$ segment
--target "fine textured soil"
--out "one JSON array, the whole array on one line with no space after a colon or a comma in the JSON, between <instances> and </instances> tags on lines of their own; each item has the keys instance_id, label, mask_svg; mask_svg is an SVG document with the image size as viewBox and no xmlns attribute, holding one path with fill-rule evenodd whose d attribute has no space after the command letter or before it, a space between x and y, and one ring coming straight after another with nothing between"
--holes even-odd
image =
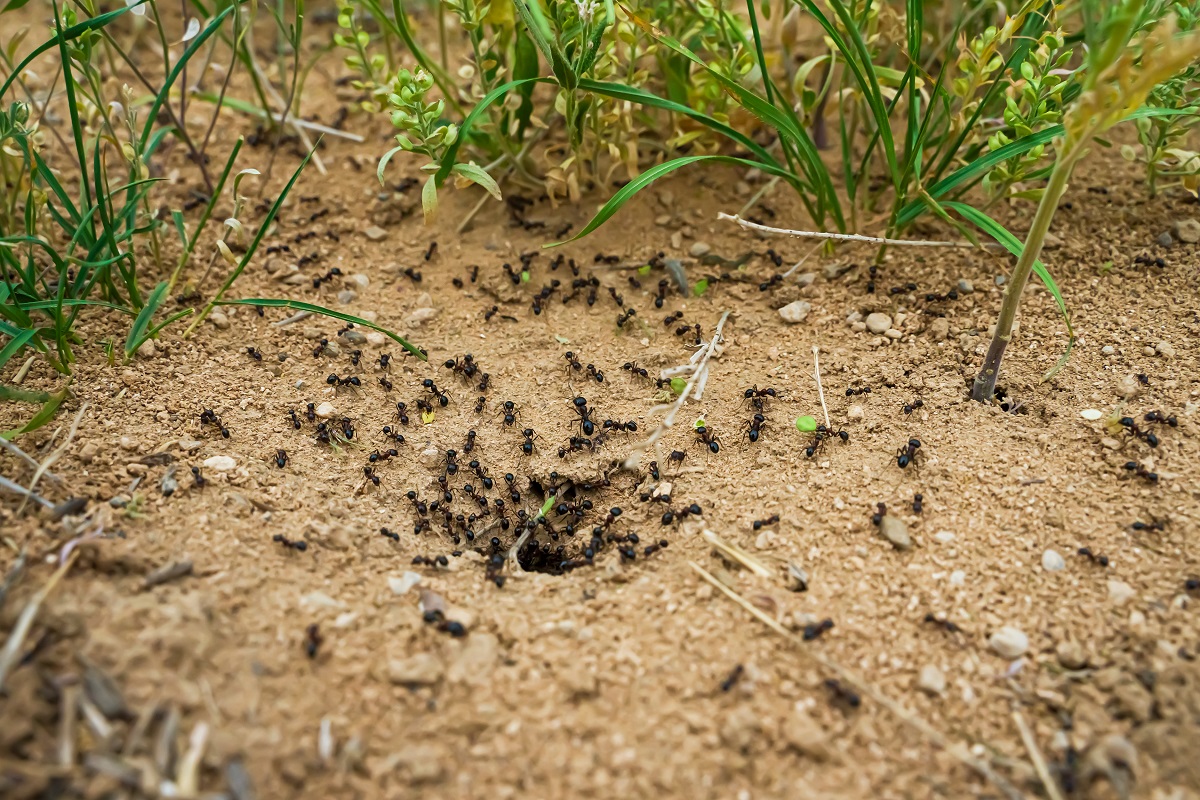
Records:
<instances>
[{"instance_id":1,"label":"fine textured soil","mask_svg":"<svg viewBox=\"0 0 1200 800\"><path fill-rule=\"evenodd\" d=\"M1041 382L1068 344L1067 329L1047 291L1031 284L1003 373L1004 407L968 400L1011 262L976 250L894 248L868 283L873 250L848 246L816 255L790 279L759 289L812 248L803 240L761 239L715 219L745 202L744 176L722 171L683 173L648 190L591 238L557 250L538 250L570 223L578 230L604 197L594 191L577 207L534 202L521 218L490 202L458 233L480 190L446 191L437 225L421 224L418 186L392 191L418 165L397 161L383 195L373 175L386 132L370 123L366 144L326 141L327 177L309 169L234 296L306 299L372 319L429 352L425 364L375 333L316 316L282 325L293 311L224 308L185 341L178 323L129 364L108 365L101 339L125 333L127 319L85 314L73 392L55 422L18 442L36 456L55 449L84 405L79 430L40 488L53 502L88 497L90 522L0 508L0 571L27 549L30 565L0 611L6 637L73 534L101 527L45 602L0 702L0 795L105 797L117 779L58 765L60 695L88 665L110 677L131 714L178 710L181 750L198 723L208 725L200 789L243 793L246 774L259 798L489 797L1000 797L1002 792L921 731L935 730L955 752L987 763L1022 796L1046 796L1018 727L1025 722L1049 771L1080 797L1200 798L1200 630L1197 556L1200 248L1159 236L1200 211L1186 195L1146 196L1137 168L1102 150L1075 179L1044 257L1063 290L1078 341L1063 370ZM591 502L572 537L555 509L545 555L504 566L502 587L488 559L512 546L517 528L453 521L453 540L438 509L423 532L408 492L435 501L450 449L458 452L451 511L466 516L479 509L462 485L533 515L554 483L571 503ZM706 387L636 471L614 468L664 417L654 377L692 356L697 325L707 342L723 312L731 312ZM665 271L633 272L659 251L683 261L690 279L730 272L697 299L669 290L661 310L652 301ZM579 429L573 398L584 396L597 420L636 421L637 432L611 432L592 449L558 455ZM807 458L796 416L821 416L812 348L816 346L832 426L847 431ZM349 445L319 443L305 405L329 402L355 429ZM1086 409L1132 416L1158 436L1158 447L1080 415ZM778 192L753 213L770 223L804 225L797 203ZM698 503L702 513L663 524L648 460L654 457L676 512ZM703 530L747 551L771 572L760 577L714 552ZM744 436L755 411L742 396L751 386L775 388L757 443ZM910 547L894 547L871 521L878 502L906 525ZM607 532L640 540L606 543L588 565L582 552L612 506L623 510ZM467 353L490 378L486 393L442 364ZM773 631L701 576L693 562L800 641ZM1024 633L1029 647L1016 658L999 655L993 635L1007 626ZM416 404L427 378L449 394L425 425ZM584 287L565 305L573 275L559 253L600 282L593 306ZM891 315L895 339L850 324L874 311ZM172 200L185 203L193 173L176 151ZM187 559L192 573L144 589L147 574ZM1032 211L1024 205L992 211L1020 236ZM60 379L37 361L23 385L56 390ZM812 305L804 322L787 324L776 309L800 298ZM912 437L921 443L914 465L898 468L896 451ZM603 383L567 367L566 351L603 372ZM0 406L5 429L26 421L31 407ZM697 443L696 418L720 438L718 454ZM267 198L294 164L284 143ZM247 151L246 166L265 166L271 138ZM29 470L5 454L2 473L28 483ZM807 572L807 591L792 591L787 564ZM1177 427L1142 423L1152 409L1177 417ZM513 284L501 265L519 270L528 253L529 282ZM467 464L474 458L495 481L488 492ZM636 314L621 326L611 287ZM328 375L359 376L361 386L328 387ZM555 278L561 283L534 314L533 298ZM955 231L933 225L914 235L952 240ZM79 752L100 746L81 721ZM159 487L169 470L180 485L168 498ZM906 709L903 720L878 701L880 693ZM522 453L523 428L535 430L532 456ZM233 123L217 129L223 149L237 132ZM750 254L742 269L710 263ZM369 463L369 453L392 448L399 456ZM502 402L512 400L519 413L507 427ZM200 420L210 408L230 434ZM963 280L974 289L935 300ZM113 721L120 738L136 723Z\"/></svg>"}]
</instances>

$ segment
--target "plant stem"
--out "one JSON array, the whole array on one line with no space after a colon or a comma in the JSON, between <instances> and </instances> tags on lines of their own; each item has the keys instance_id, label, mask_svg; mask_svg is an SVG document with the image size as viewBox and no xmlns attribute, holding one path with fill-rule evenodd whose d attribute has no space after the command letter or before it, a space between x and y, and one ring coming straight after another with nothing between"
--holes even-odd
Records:
<instances>
[{"instance_id":1,"label":"plant stem","mask_svg":"<svg viewBox=\"0 0 1200 800\"><path fill-rule=\"evenodd\" d=\"M1019 303L1033 267L1039 256L1059 201L1064 193L1075 163L1082 154L1083 147L1077 146L1065 153L1056 163L1045 189L1017 264L1006 287L993 338L986 355L982 369L975 379L971 394L973 400L989 403L993 397L1003 355L1012 335L1012 329Z\"/></svg>"}]
</instances>

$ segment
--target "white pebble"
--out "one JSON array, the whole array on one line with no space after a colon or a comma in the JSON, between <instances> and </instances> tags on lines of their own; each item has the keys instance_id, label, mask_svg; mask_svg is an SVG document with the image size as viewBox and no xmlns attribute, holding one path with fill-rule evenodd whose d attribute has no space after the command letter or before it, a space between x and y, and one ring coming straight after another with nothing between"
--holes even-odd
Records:
<instances>
[{"instance_id":1,"label":"white pebble","mask_svg":"<svg viewBox=\"0 0 1200 800\"><path fill-rule=\"evenodd\" d=\"M932 696L937 696L944 692L946 685L946 680L945 676L939 668L934 665L927 665L921 668L918 677L917 685L920 690Z\"/></svg>"},{"instance_id":2,"label":"white pebble","mask_svg":"<svg viewBox=\"0 0 1200 800\"><path fill-rule=\"evenodd\" d=\"M1021 656L1028 650L1029 644L1028 637L1019 629L1009 626L1004 626L990 636L988 642L991 649L1000 656L1009 659L1015 659Z\"/></svg>"},{"instance_id":3,"label":"white pebble","mask_svg":"<svg viewBox=\"0 0 1200 800\"><path fill-rule=\"evenodd\" d=\"M397 596L406 594L421 581L421 576L415 572L405 571L401 577L391 576L388 577L389 589Z\"/></svg>"},{"instance_id":4,"label":"white pebble","mask_svg":"<svg viewBox=\"0 0 1200 800\"><path fill-rule=\"evenodd\" d=\"M337 415L337 411L333 404L327 401L318 405L315 410L317 416L323 419L330 419Z\"/></svg>"},{"instance_id":5,"label":"white pebble","mask_svg":"<svg viewBox=\"0 0 1200 800\"><path fill-rule=\"evenodd\" d=\"M1136 595L1136 590L1127 583L1115 580L1111 580L1107 583L1109 598L1115 605L1123 605L1133 599Z\"/></svg>"},{"instance_id":6,"label":"white pebble","mask_svg":"<svg viewBox=\"0 0 1200 800\"><path fill-rule=\"evenodd\" d=\"M219 455L210 457L203 462L204 467L221 472L226 472L231 470L238 466L234 458L227 456Z\"/></svg>"},{"instance_id":7,"label":"white pebble","mask_svg":"<svg viewBox=\"0 0 1200 800\"><path fill-rule=\"evenodd\" d=\"M784 321L793 324L803 322L808 315L811 309L811 304L803 300L797 300L778 309L778 313Z\"/></svg>"},{"instance_id":8,"label":"white pebble","mask_svg":"<svg viewBox=\"0 0 1200 800\"><path fill-rule=\"evenodd\" d=\"M1065 561L1061 555L1056 551L1052 549L1046 549L1042 556L1042 566L1045 571L1050 572L1062 571L1065 567Z\"/></svg>"},{"instance_id":9,"label":"white pebble","mask_svg":"<svg viewBox=\"0 0 1200 800\"><path fill-rule=\"evenodd\" d=\"M883 334L888 330L892 328L892 318L887 314L880 312L873 312L866 317L865 322L867 329L874 334Z\"/></svg>"},{"instance_id":10,"label":"white pebble","mask_svg":"<svg viewBox=\"0 0 1200 800\"><path fill-rule=\"evenodd\" d=\"M1103 415L1102 411L1095 409L1085 409L1080 412L1080 416L1087 421L1094 421L1099 420Z\"/></svg>"}]
</instances>

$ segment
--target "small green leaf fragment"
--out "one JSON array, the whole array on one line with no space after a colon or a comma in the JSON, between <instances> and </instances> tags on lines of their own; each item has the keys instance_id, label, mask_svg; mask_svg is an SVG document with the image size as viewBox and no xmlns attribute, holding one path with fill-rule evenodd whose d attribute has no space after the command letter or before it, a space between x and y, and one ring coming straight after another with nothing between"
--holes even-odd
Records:
<instances>
[{"instance_id":1,"label":"small green leaf fragment","mask_svg":"<svg viewBox=\"0 0 1200 800\"><path fill-rule=\"evenodd\" d=\"M815 418L811 416L805 415L797 418L795 424L798 430L802 432L814 432L817 427L817 422Z\"/></svg>"},{"instance_id":2,"label":"small green leaf fragment","mask_svg":"<svg viewBox=\"0 0 1200 800\"><path fill-rule=\"evenodd\" d=\"M671 378L670 387L672 392L677 395L682 394L687 385L687 381L683 378L677 377L672 379Z\"/></svg>"},{"instance_id":3,"label":"small green leaf fragment","mask_svg":"<svg viewBox=\"0 0 1200 800\"><path fill-rule=\"evenodd\" d=\"M651 272L652 268L649 264L637 268L638 275L642 276L646 276Z\"/></svg>"},{"instance_id":4,"label":"small green leaf fragment","mask_svg":"<svg viewBox=\"0 0 1200 800\"><path fill-rule=\"evenodd\" d=\"M706 427L706 421L702 418L698 418L694 423L694 428L699 429L697 428Z\"/></svg>"},{"instance_id":5,"label":"small green leaf fragment","mask_svg":"<svg viewBox=\"0 0 1200 800\"><path fill-rule=\"evenodd\" d=\"M528 270L525 270L520 273L520 281L523 283L528 283L530 279L530 274Z\"/></svg>"},{"instance_id":6,"label":"small green leaf fragment","mask_svg":"<svg viewBox=\"0 0 1200 800\"><path fill-rule=\"evenodd\" d=\"M703 295L707 290L709 286L709 283L707 279L700 279L694 286L693 290L694 296L699 297Z\"/></svg>"}]
</instances>

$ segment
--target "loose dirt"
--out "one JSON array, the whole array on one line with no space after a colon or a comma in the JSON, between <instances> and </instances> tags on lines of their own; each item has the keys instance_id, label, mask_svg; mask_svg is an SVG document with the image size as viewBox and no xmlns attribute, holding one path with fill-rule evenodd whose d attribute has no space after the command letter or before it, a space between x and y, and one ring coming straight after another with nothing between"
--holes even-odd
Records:
<instances>
[{"instance_id":1,"label":"loose dirt","mask_svg":"<svg viewBox=\"0 0 1200 800\"><path fill-rule=\"evenodd\" d=\"M53 468L64 484L40 484L52 501L86 496L104 525L48 600L24 647L37 651L9 676L0 706L0 785L8 796L98 796L108 784L83 767L55 769L59 695L87 661L111 677L131 710L177 709L181 744L199 722L209 726L200 786L225 791L229 763L244 767L259 797L997 797L1000 791L808 656L809 651L850 669L1033 797L1043 792L1013 714L1027 722L1045 760L1085 797L1112 797L1131 775L1137 798L1200 797L1200 621L1185 582L1197 577L1200 255L1195 244L1156 245L1173 220L1200 217L1195 200L1171 194L1148 199L1135 168L1103 150L1075 180L1044 258L1063 289L1078 340L1063 370L1040 381L1067 346L1067 329L1046 290L1031 285L1002 377L1007 410L969 402L966 389L980 362L1011 261L974 251L893 249L872 278L870 249L847 247L811 258L812 283L759 286L809 252L807 242L757 238L715 218L745 202L731 171L690 172L659 183L584 242L540 251L568 223L579 230L603 197L556 209L535 198L519 226L502 205L488 202L461 235L454 230L477 201L477 189L446 193L438 224L422 226L417 188L380 190L373 171L387 131L369 125L366 145L326 140L327 178L309 170L233 296L305 299L373 319L429 351L425 364L370 331L318 316L283 325L291 311L226 307L186 341L178 324L129 364L108 365L100 339L124 333L127 320L86 314L73 391L55 423L19 441L31 454L54 448L85 403L79 433ZM480 510L462 486L534 514L549 484L574 481L572 502L591 501L573 537L555 509L540 572L505 566L503 587L490 579L488 558L512 545L517 526L452 541L437 510L422 533L409 490L433 502L449 449L458 451L452 513ZM664 525L648 468L613 469L662 418L653 377L691 357L697 326L706 341L723 311L732 312L702 400L688 404L654 456L676 511L698 503L702 513ZM71 536L47 514L22 513L5 497L0 571L27 549L31 565L0 611L5 636ZM653 298L666 271L631 271L661 251L713 282L703 296ZM796 416L821 416L811 354L817 345L832 426L848 431L807 458ZM1178 427L1156 426L1157 448L1080 415L1086 408L1141 417L1153 409L1177 416ZM597 420L636 421L637 432L612 432L596 448L558 456L579 429L572 398L585 396ZM701 579L693 561L788 630L821 634L795 646ZM355 429L349 445L319 443L305 404L328 404ZM772 574L761 578L719 557L700 535L706 528L761 560ZM566 571L612 506L624 511L607 531L639 542L607 543L589 564ZM752 386L777 388L757 443L743 436L754 413L742 395ZM755 213L766 223L802 225L798 204L776 192ZM911 547L895 548L871 522L878 502L903 522ZM486 393L442 365L468 353L490 378ZM450 396L425 425L416 403L428 378ZM592 306L586 285L564 306L574 276L560 254L600 283ZM192 572L144 589L147 574L187 559ZM701 417L721 441L718 454L696 443L691 423ZM801 298L812 305L803 323L784 323L776 309ZM741 269L699 263L700 243L725 260L753 253ZM992 211L1020 235L1032 210L1020 206ZM24 386L55 389L61 381L36 361ZM891 317L884 336L852 325L875 311ZM915 465L899 469L896 451L912 437L921 441ZM1005 627L1024 633L1028 648L1003 658ZM603 372L603 383L567 367L566 351ZM29 407L0 406L5 429L27 420ZM788 563L807 572L807 591L789 592ZM271 141L249 149L246 166L264 167ZM526 253L529 282L513 284L501 265L520 269ZM328 375L360 376L360 387L329 387ZM467 464L475 458L495 482L488 492ZM26 480L25 467L3 455L3 474ZM1155 484L1122 467L1129 460L1160 476ZM636 313L622 327L612 289ZM169 498L158 487L169 469L181 485ZM182 203L193 185L183 176L171 185ZM520 414L506 427L501 403L510 399ZM535 430L532 456L522 453L523 428ZM230 433L199 422L210 408ZM392 448L399 456L371 463L368 454ZM286 145L268 191L280 187ZM533 297L560 281L534 314ZM917 235L956 238L934 225ZM217 130L226 148L237 125ZM339 348L313 357L323 338ZM99 746L81 731L80 751ZM341 270L317 290L311 280Z\"/></svg>"}]
</instances>

